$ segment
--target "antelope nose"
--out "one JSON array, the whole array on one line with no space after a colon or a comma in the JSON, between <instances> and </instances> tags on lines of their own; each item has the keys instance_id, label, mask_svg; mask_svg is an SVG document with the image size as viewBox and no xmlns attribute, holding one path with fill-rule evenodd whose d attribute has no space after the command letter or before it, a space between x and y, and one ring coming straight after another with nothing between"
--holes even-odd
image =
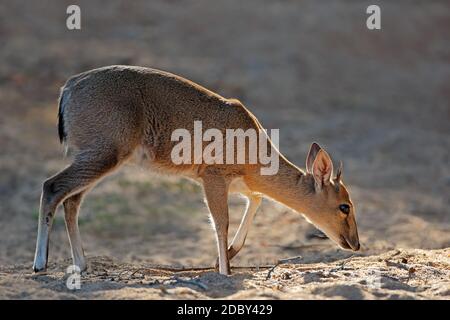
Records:
<instances>
[{"instance_id":1,"label":"antelope nose","mask_svg":"<svg viewBox=\"0 0 450 320\"><path fill-rule=\"evenodd\" d=\"M349 245L353 251L359 251L360 247L360 243L358 238L354 239L350 239L347 241Z\"/></svg>"},{"instance_id":2,"label":"antelope nose","mask_svg":"<svg viewBox=\"0 0 450 320\"><path fill-rule=\"evenodd\" d=\"M360 243L358 234L356 231L355 235L351 236L349 240L350 240L349 243L353 251L359 251L360 249Z\"/></svg>"}]
</instances>

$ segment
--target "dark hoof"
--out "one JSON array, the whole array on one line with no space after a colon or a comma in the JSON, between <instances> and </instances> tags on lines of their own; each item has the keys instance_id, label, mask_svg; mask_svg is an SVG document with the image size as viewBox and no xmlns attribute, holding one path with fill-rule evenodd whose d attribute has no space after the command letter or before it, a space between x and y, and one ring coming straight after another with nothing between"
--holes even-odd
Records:
<instances>
[{"instance_id":1,"label":"dark hoof","mask_svg":"<svg viewBox=\"0 0 450 320\"><path fill-rule=\"evenodd\" d=\"M46 272L46 268L38 268L35 266L33 266L33 269L34 273L42 273Z\"/></svg>"}]
</instances>

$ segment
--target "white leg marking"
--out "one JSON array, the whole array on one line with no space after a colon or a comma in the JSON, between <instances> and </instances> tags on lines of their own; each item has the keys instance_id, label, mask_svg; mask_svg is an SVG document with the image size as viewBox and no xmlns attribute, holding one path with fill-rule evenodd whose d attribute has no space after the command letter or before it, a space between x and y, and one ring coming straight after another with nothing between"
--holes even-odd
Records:
<instances>
[{"instance_id":1,"label":"white leg marking","mask_svg":"<svg viewBox=\"0 0 450 320\"><path fill-rule=\"evenodd\" d=\"M231 244L234 250L239 251L243 246L250 227L257 211L260 205L262 200L262 196L250 196L247 205L246 210L243 216L240 224Z\"/></svg>"}]
</instances>

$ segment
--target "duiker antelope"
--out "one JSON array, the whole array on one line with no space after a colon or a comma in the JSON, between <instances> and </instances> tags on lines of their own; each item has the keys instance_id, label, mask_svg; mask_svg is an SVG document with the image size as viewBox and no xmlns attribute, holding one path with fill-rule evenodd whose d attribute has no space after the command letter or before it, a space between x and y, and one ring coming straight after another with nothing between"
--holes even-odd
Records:
<instances>
[{"instance_id":1,"label":"duiker antelope","mask_svg":"<svg viewBox=\"0 0 450 320\"><path fill-rule=\"evenodd\" d=\"M316 143L312 144L306 159L306 173L290 162L275 148L271 149L279 156L279 168L275 175L264 175L260 173L261 164L187 164L175 165L171 159L171 151L175 143L171 138L171 133L178 128L192 130L194 121L201 120L204 128L255 130L259 132L264 130L254 115L237 100L224 98L184 78L165 72L149 68L126 66L110 66L88 71L71 77L62 88L59 103L59 119L58 128L60 140L74 152L74 159L71 165L44 182L40 206L37 242L33 269L37 272L45 270L47 266L49 237L56 208L62 202L64 207L66 226L71 246L73 263L83 270L87 269L78 226L78 214L81 201L88 191L102 178L138 155L149 168L157 171L182 175L194 179L202 184L216 234L219 273L230 274L230 261L243 247L248 230L264 195L287 206L302 214L342 248L356 250L360 247L355 219L355 210L347 190L342 181L342 167L333 178L333 165L328 153ZM229 192L240 193L248 198L248 204L235 237L228 247L228 235L229 217L227 199Z\"/></svg>"}]
</instances>

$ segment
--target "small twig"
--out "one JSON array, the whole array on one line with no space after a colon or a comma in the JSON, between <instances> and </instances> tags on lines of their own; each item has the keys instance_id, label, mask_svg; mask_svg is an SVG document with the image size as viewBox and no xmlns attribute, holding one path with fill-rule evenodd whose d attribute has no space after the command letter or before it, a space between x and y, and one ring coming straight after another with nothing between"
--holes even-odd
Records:
<instances>
[{"instance_id":1,"label":"small twig","mask_svg":"<svg viewBox=\"0 0 450 320\"><path fill-rule=\"evenodd\" d=\"M24 272L22 270L19 274L20 275L16 275L18 276L14 279L17 281L18 280L23 276Z\"/></svg>"},{"instance_id":2,"label":"small twig","mask_svg":"<svg viewBox=\"0 0 450 320\"><path fill-rule=\"evenodd\" d=\"M276 262L278 263L276 264L271 268L270 268L266 277L266 280L269 280L270 279L273 272L278 265L280 265L280 262Z\"/></svg>"},{"instance_id":3,"label":"small twig","mask_svg":"<svg viewBox=\"0 0 450 320\"><path fill-rule=\"evenodd\" d=\"M137 269L130 274L130 278L134 276L137 272L145 270L143 268L139 268Z\"/></svg>"},{"instance_id":4,"label":"small twig","mask_svg":"<svg viewBox=\"0 0 450 320\"><path fill-rule=\"evenodd\" d=\"M403 264L399 263L397 263L387 260L385 260L386 265L388 266L395 267L406 270L410 270L409 269L408 265Z\"/></svg>"},{"instance_id":5,"label":"small twig","mask_svg":"<svg viewBox=\"0 0 450 320\"><path fill-rule=\"evenodd\" d=\"M383 259L386 260L384 261L389 260L396 256L400 254L401 252L400 250L396 249L394 253L389 256L390 257Z\"/></svg>"},{"instance_id":6,"label":"small twig","mask_svg":"<svg viewBox=\"0 0 450 320\"><path fill-rule=\"evenodd\" d=\"M303 257L299 255L299 256L290 257L290 258L281 259L279 260L280 264L284 264L289 262L293 260L297 260L298 258L298 260L303 259Z\"/></svg>"},{"instance_id":7,"label":"small twig","mask_svg":"<svg viewBox=\"0 0 450 320\"><path fill-rule=\"evenodd\" d=\"M336 268L332 268L331 271L332 272L334 272L340 270L344 270L345 268L345 264L346 264L357 255L351 255L351 256L343 260L339 265L340 266Z\"/></svg>"},{"instance_id":8,"label":"small twig","mask_svg":"<svg viewBox=\"0 0 450 320\"><path fill-rule=\"evenodd\" d=\"M190 280L181 279L177 277L175 277L174 280L175 280L175 284L177 283L181 283L193 285L198 287L204 290L208 290L208 286L207 286L199 281L199 280L192 279Z\"/></svg>"},{"instance_id":9,"label":"small twig","mask_svg":"<svg viewBox=\"0 0 450 320\"><path fill-rule=\"evenodd\" d=\"M142 268L144 270L157 270L161 271L174 272L174 273L178 272L197 271L203 271L212 270L215 268L213 267L179 267L181 268L173 267L160 266L156 267Z\"/></svg>"},{"instance_id":10,"label":"small twig","mask_svg":"<svg viewBox=\"0 0 450 320\"><path fill-rule=\"evenodd\" d=\"M282 264L288 263L290 261L298 259L302 259L302 257L301 256L297 256L295 257L287 258L278 260L277 263L270 268L266 277L266 280L270 279L272 274L276 267Z\"/></svg>"},{"instance_id":11,"label":"small twig","mask_svg":"<svg viewBox=\"0 0 450 320\"><path fill-rule=\"evenodd\" d=\"M345 264L355 257L355 255L351 255L351 256L344 260L342 262L340 266L340 270L344 270Z\"/></svg>"},{"instance_id":12,"label":"small twig","mask_svg":"<svg viewBox=\"0 0 450 320\"><path fill-rule=\"evenodd\" d=\"M147 268L141 268L135 271L135 272L152 270L159 271L171 272L175 273L188 272L205 271L216 270L216 268L214 267L188 267L190 268L182 267L178 268L170 267L151 267ZM235 266L231 268L233 269L243 270L268 269L273 267L273 265L265 265L263 266Z\"/></svg>"},{"instance_id":13,"label":"small twig","mask_svg":"<svg viewBox=\"0 0 450 320\"><path fill-rule=\"evenodd\" d=\"M323 243L319 243L321 244L311 244L294 246L284 245L271 245L272 247L276 247L280 248L284 250L289 250L306 249L320 247L326 247L330 245Z\"/></svg>"}]
</instances>

